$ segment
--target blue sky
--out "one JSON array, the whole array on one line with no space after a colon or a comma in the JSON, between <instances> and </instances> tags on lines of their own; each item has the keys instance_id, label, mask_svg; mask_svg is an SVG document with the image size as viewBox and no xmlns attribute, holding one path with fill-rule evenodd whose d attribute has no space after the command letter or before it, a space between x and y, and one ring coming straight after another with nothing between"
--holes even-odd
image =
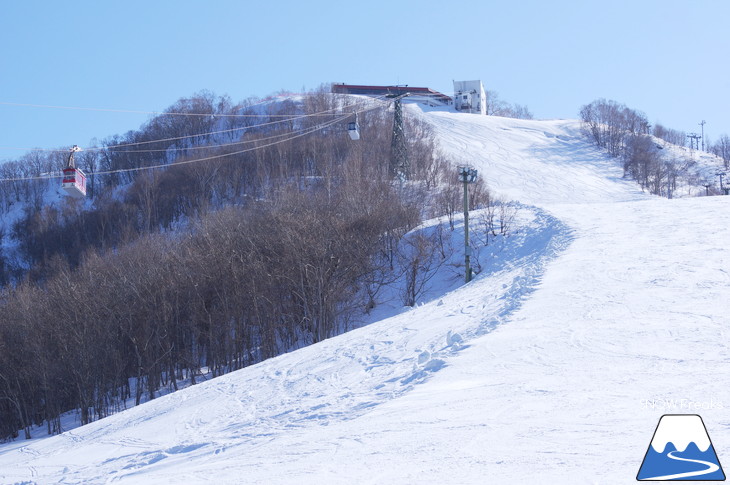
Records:
<instances>
[{"instance_id":1,"label":"blue sky","mask_svg":"<svg viewBox=\"0 0 730 485\"><path fill-rule=\"evenodd\" d=\"M730 131L730 115L727 22L730 17L730 2L701 0L691 2L670 0L554 1L371 1L367 2L184 0L104 2L0 1L0 102L153 111L162 111L179 99L204 89L239 101L252 96L263 97L281 90L297 92L331 82L425 86L450 94L453 80L479 79L505 101L526 105L537 118L576 118L581 106L601 97L615 100L646 113L650 121L687 132L700 131L699 122L706 119L705 132L710 141ZM138 128L150 115L9 106L0 104L0 160L20 157L24 151L1 147L31 147L52 148L77 144Z\"/></svg>"}]
</instances>

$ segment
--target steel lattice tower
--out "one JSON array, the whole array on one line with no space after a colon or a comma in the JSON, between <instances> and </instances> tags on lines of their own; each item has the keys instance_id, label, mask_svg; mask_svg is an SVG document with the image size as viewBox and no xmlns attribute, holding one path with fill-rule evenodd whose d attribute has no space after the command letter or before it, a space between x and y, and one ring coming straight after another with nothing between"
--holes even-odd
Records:
<instances>
[{"instance_id":1,"label":"steel lattice tower","mask_svg":"<svg viewBox=\"0 0 730 485\"><path fill-rule=\"evenodd\" d=\"M393 132L391 146L391 154L390 171L391 175L403 179L408 179L410 175L410 168L408 158L407 148L404 131L402 108L401 100L405 95L401 95L397 97L393 96L394 100L394 117Z\"/></svg>"}]
</instances>

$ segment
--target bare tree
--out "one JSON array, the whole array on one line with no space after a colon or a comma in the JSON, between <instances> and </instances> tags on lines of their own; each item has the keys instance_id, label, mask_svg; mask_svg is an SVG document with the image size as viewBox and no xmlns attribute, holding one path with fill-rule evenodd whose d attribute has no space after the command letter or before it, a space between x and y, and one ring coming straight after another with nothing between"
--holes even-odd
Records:
<instances>
[{"instance_id":1,"label":"bare tree","mask_svg":"<svg viewBox=\"0 0 730 485\"><path fill-rule=\"evenodd\" d=\"M656 123L653 128L652 134L656 137L661 139L667 142L681 147L685 146L686 142L686 136L685 132L680 131L671 129L664 126L658 123Z\"/></svg>"},{"instance_id":2,"label":"bare tree","mask_svg":"<svg viewBox=\"0 0 730 485\"><path fill-rule=\"evenodd\" d=\"M710 151L719 157L722 158L725 169L730 168L730 137L724 133L712 147Z\"/></svg>"},{"instance_id":3,"label":"bare tree","mask_svg":"<svg viewBox=\"0 0 730 485\"><path fill-rule=\"evenodd\" d=\"M649 124L644 114L630 109L612 100L599 99L581 108L580 115L585 131L594 141L598 146L606 148L610 155L616 157L621 155L627 139L632 136L648 134Z\"/></svg>"},{"instance_id":4,"label":"bare tree","mask_svg":"<svg viewBox=\"0 0 730 485\"><path fill-rule=\"evenodd\" d=\"M404 284L401 292L403 304L407 306L414 306L427 289L429 281L436 275L438 270L446 261L445 255L440 251L439 236L437 230L430 234L423 230L418 230L405 236L400 247L399 260L404 276Z\"/></svg>"}]
</instances>

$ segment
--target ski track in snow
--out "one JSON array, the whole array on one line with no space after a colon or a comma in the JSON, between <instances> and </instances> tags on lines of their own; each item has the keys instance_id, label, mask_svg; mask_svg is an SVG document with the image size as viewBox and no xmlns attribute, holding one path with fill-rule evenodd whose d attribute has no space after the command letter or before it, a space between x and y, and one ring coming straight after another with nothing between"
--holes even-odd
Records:
<instances>
[{"instance_id":1,"label":"ski track in snow","mask_svg":"<svg viewBox=\"0 0 730 485\"><path fill-rule=\"evenodd\" d=\"M711 474L720 469L720 467L714 463L701 460L678 457L672 454L678 451L673 451L666 454L670 459L687 462L695 463L707 466L707 468L702 470L696 471L665 475L642 479L642 481L653 480L663 481L672 480L676 480L682 478L688 478Z\"/></svg>"},{"instance_id":2,"label":"ski track in snow","mask_svg":"<svg viewBox=\"0 0 730 485\"><path fill-rule=\"evenodd\" d=\"M14 466L27 473L0 475L3 479L36 479L34 461L44 461L51 484L63 478L63 483L78 483L128 480L153 467L160 473L167 473L172 464L211 454L216 455L238 447L255 448L274 442L282 434L357 418L383 403L391 401L408 392L447 365L450 359L466 346L465 342L491 331L517 308L538 282L547 262L567 244L570 238L568 229L544 211L522 207L523 214L532 213L531 228L514 238L521 241L508 249L501 269L490 277L491 289L485 294L473 291L467 296L454 292L429 305L421 306L391 320L374 324L312 347L278 357L248 368L244 377L234 373L158 399L79 429L43 441L38 447L50 446L50 454L39 449L31 458L15 460ZM100 454L98 459L86 465L73 466L73 458L88 454ZM216 429L202 442L195 438L203 429ZM157 441L155 437L168 437L172 430L176 445ZM171 424L165 414L181 414L184 418ZM429 326L428 322L444 322Z\"/></svg>"},{"instance_id":3,"label":"ski track in snow","mask_svg":"<svg viewBox=\"0 0 730 485\"><path fill-rule=\"evenodd\" d=\"M621 168L579 137L577 121L525 121L438 112L424 114L435 127L442 149L477 167L491 189L507 199L519 201L523 229L516 234L486 275L425 305L321 343L197 385L64 434L20 447L0 448L0 483L633 483L657 419L665 411L647 408L645 401L664 397L730 403L730 395L717 381L730 368L725 326L730 315L728 270L730 229L706 227L729 209L726 197L671 201L647 197L631 182L621 179ZM730 428L719 409L702 411L712 422Z\"/></svg>"}]
</instances>

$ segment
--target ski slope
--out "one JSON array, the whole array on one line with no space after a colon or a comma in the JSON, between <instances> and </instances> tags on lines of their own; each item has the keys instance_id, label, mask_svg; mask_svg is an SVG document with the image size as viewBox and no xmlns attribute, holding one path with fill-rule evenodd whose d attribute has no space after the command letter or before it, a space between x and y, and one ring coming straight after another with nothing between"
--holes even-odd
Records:
<instances>
[{"instance_id":1,"label":"ski slope","mask_svg":"<svg viewBox=\"0 0 730 485\"><path fill-rule=\"evenodd\" d=\"M409 105L409 115L423 116L434 126L441 148L457 162L473 164L495 193L521 203L519 231L490 269L470 283L413 309L346 334L172 394L64 434L30 443L19 441L0 447L0 483L150 483L263 483L272 484L373 483L491 483L500 484L633 483L660 416L667 413L701 413L721 462L730 455L730 393L722 380L730 369L730 353L725 328L730 317L730 228L726 225L730 197L664 200L644 195L633 182L623 180L620 166L582 139L576 121L525 121L435 111L423 113Z\"/></svg>"}]
</instances>

